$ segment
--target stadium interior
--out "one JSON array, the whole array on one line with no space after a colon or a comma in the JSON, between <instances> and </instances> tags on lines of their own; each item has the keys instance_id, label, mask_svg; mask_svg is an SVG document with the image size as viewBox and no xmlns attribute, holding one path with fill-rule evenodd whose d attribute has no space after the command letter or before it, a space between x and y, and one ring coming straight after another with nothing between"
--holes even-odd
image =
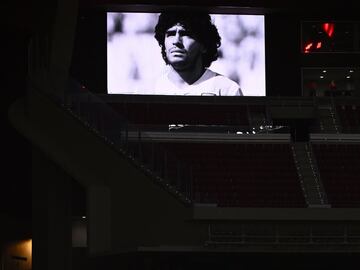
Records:
<instances>
[{"instance_id":1,"label":"stadium interior","mask_svg":"<svg viewBox=\"0 0 360 270\"><path fill-rule=\"evenodd\" d=\"M205 5L200 2L182 3L183 7L195 7L218 13L265 15L266 96L172 96L117 94L107 94L106 12L159 12L180 5L174 1L126 1L96 0L54 1L33 3L15 9L16 2L4 6L11 14L4 16L5 32L3 46L6 69L4 73L7 118L4 125L1 199L0 270L61 269L142 269L146 270L219 269L358 269L360 250L360 20L352 1L314 5L313 1L211 1Z\"/></svg>"}]
</instances>

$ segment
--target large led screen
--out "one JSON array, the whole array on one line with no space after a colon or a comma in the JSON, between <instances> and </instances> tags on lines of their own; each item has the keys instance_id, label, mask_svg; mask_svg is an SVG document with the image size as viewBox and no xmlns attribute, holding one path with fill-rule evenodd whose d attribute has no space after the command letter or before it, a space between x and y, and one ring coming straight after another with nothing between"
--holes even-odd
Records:
<instances>
[{"instance_id":1,"label":"large led screen","mask_svg":"<svg viewBox=\"0 0 360 270\"><path fill-rule=\"evenodd\" d=\"M201 56L201 65L196 59L194 65L189 62L193 51L200 50L203 55L211 50L202 43L211 43L210 34L198 31L208 31L206 27L191 26L191 21L187 27L182 23L171 25L164 24L165 19L159 20L160 13L144 13L132 12L128 13L107 12L107 94L154 95L186 95L207 96L211 95L234 96L265 96L265 46L264 15L210 14L210 24L214 25L220 39L217 46L217 56L205 65L205 57ZM161 48L161 42L155 38L155 29L161 29L160 23L165 30L164 36L160 36L160 40L165 39ZM199 74L190 73L192 66L206 67L204 70L193 69ZM181 62L185 57L188 64ZM194 43L201 44L197 48ZM202 25L195 20L195 24ZM190 21L194 20L190 16Z\"/></svg>"}]
</instances>

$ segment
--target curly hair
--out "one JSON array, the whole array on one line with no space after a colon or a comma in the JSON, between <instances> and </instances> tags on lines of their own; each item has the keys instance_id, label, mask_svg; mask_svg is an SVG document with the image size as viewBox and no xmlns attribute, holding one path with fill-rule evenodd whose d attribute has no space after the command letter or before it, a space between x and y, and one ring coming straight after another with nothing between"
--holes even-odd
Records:
<instances>
[{"instance_id":1,"label":"curly hair","mask_svg":"<svg viewBox=\"0 0 360 270\"><path fill-rule=\"evenodd\" d=\"M204 67L209 67L211 63L218 58L218 49L221 44L221 38L215 25L212 23L210 15L207 13L199 11L194 11L183 10L179 11L171 11L165 12L160 14L157 24L155 28L155 38L159 44L161 48L162 56L166 63L169 64L168 60L166 56L164 41L165 43L165 34L168 29L176 24L180 24L187 29L186 30L190 32L194 39L202 44L206 48L206 52L203 55L203 63Z\"/></svg>"}]
</instances>

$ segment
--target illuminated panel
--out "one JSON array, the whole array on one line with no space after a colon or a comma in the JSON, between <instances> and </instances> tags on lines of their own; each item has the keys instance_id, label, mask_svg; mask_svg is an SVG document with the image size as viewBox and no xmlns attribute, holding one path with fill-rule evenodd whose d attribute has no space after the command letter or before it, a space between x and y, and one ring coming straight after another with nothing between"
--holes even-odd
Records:
<instances>
[{"instance_id":1,"label":"illuminated panel","mask_svg":"<svg viewBox=\"0 0 360 270\"><path fill-rule=\"evenodd\" d=\"M29 240L25 240L13 241L8 243L3 247L2 256L2 265L1 269L13 269L32 270L32 239L27 239Z\"/></svg>"},{"instance_id":2,"label":"illuminated panel","mask_svg":"<svg viewBox=\"0 0 360 270\"><path fill-rule=\"evenodd\" d=\"M301 26L302 32L302 52L306 54L311 53L326 52L328 53L345 52L349 53L354 52L360 52L359 43L355 41L359 39L359 32L355 29L359 29L359 22L344 22L316 21L311 22L302 22Z\"/></svg>"},{"instance_id":3,"label":"illuminated panel","mask_svg":"<svg viewBox=\"0 0 360 270\"><path fill-rule=\"evenodd\" d=\"M112 94L183 95L215 95L204 89L200 89L201 91L185 93L170 91L158 92L154 91L157 79L169 69L162 57L159 45L154 37L154 29L158 19L159 13L142 13L134 12L128 13L108 12L107 17L107 93ZM217 27L221 40L218 59L211 64L210 69L227 77L239 84L243 95L248 96L265 96L265 48L264 15L211 14L212 21Z\"/></svg>"}]
</instances>

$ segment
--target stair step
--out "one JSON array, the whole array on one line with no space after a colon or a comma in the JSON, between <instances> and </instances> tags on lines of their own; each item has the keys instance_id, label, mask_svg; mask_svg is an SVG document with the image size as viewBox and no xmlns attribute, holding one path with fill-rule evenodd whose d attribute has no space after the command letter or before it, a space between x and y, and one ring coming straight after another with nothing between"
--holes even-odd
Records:
<instances>
[{"instance_id":1,"label":"stair step","mask_svg":"<svg viewBox=\"0 0 360 270\"><path fill-rule=\"evenodd\" d=\"M307 207L312 208L331 208L331 205L329 204L309 204L309 206Z\"/></svg>"},{"instance_id":2,"label":"stair step","mask_svg":"<svg viewBox=\"0 0 360 270\"><path fill-rule=\"evenodd\" d=\"M316 168L314 168L312 151L308 144L304 143L298 143L294 145L293 149L297 163L297 167L299 175L301 179L301 184L304 191L304 195L309 205L323 205L324 199L322 187L318 182L318 174ZM321 127L325 130L329 132L335 132L336 130L334 123L334 120L327 110L326 113L326 117L320 121Z\"/></svg>"}]
</instances>

